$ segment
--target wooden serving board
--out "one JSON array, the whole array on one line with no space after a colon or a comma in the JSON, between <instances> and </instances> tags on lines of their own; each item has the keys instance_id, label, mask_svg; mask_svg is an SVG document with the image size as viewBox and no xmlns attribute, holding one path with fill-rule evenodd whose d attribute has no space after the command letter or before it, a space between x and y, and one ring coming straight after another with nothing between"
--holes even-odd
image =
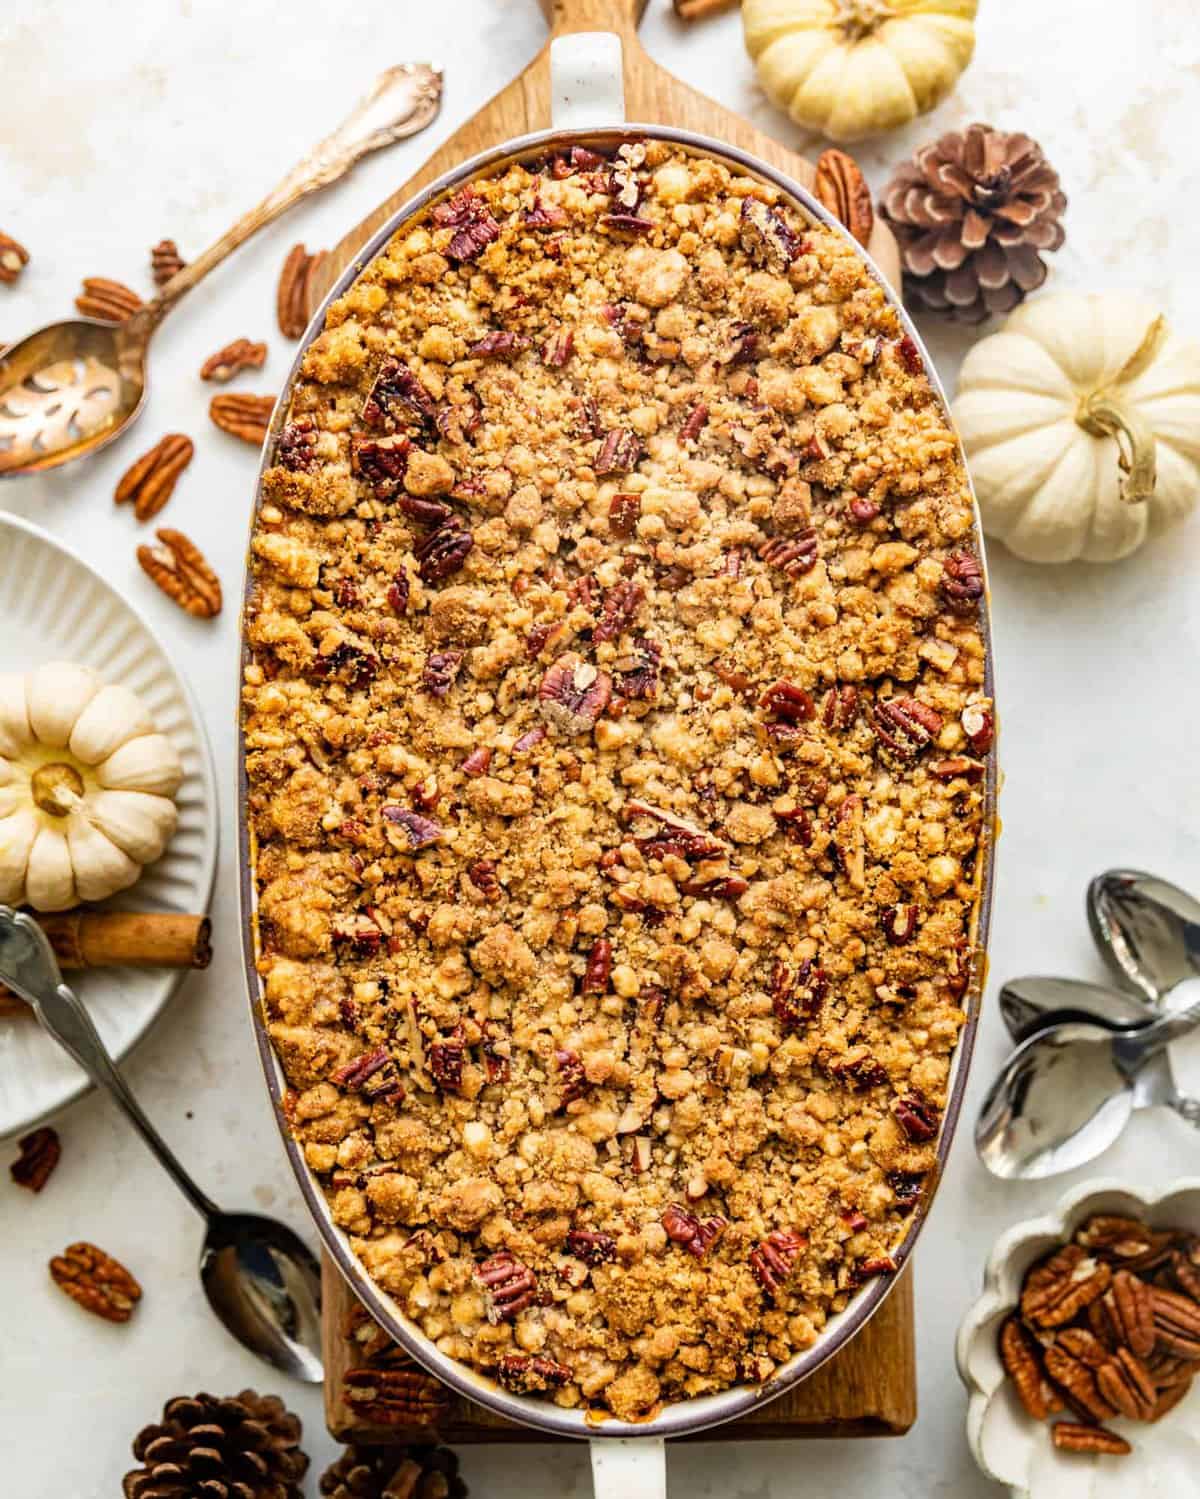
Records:
<instances>
[{"instance_id":1,"label":"wooden serving board","mask_svg":"<svg viewBox=\"0 0 1200 1499\"><path fill-rule=\"evenodd\" d=\"M751 123L685 84L653 61L637 39L637 26L649 0L538 0L555 36L588 31L613 32L622 39L626 117L633 122L665 124L696 131L751 153L811 190L814 183L815 165L754 127ZM516 137L551 126L549 41L522 72L458 129L413 176L346 235L332 251L312 292L315 306L372 236L418 191L471 156ZM890 230L876 218L869 246L870 254L893 287L900 286L898 250Z\"/></svg>"},{"instance_id":2,"label":"wooden serving board","mask_svg":"<svg viewBox=\"0 0 1200 1499\"><path fill-rule=\"evenodd\" d=\"M799 1386L742 1418L685 1440L737 1441L798 1438L891 1436L904 1435L917 1415L915 1344L911 1276L906 1271L870 1322L844 1349ZM352 1290L327 1255L323 1262L323 1343L326 1419L331 1434L340 1441L369 1445L401 1444L415 1439L417 1431L367 1421L346 1402L346 1372L359 1359L343 1332L355 1304ZM511 1423L476 1404L452 1393L449 1418L438 1425L440 1439L451 1444L546 1442L557 1438Z\"/></svg>"},{"instance_id":3,"label":"wooden serving board","mask_svg":"<svg viewBox=\"0 0 1200 1499\"><path fill-rule=\"evenodd\" d=\"M905 1274L869 1325L838 1355L794 1390L738 1421L700 1435L704 1439L730 1440L896 1435L906 1432L917 1416L912 1284ZM752 154L811 189L814 179L814 165L671 75L647 55L636 33L648 0L539 0L554 36L584 31L610 31L622 38L626 116L633 122L667 124L705 134ZM413 194L476 153L550 125L550 40L524 71L455 132L412 177L343 238L327 258L315 295L319 300L369 240ZM340 1440L367 1443L404 1442L404 1431L364 1423L346 1402L344 1378L355 1357L342 1332L354 1295L330 1260L324 1260L324 1335L326 1416L330 1431ZM515 1426L474 1403L453 1396L450 1419L439 1427L444 1440L458 1443L553 1440L527 1428ZM897 250L889 229L877 221L869 249L891 284L899 285Z\"/></svg>"}]
</instances>

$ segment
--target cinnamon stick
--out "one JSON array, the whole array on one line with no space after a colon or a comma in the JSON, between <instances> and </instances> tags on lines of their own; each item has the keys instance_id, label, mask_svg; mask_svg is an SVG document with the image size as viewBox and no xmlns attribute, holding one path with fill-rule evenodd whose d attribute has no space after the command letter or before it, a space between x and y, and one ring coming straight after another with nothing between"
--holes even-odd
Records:
<instances>
[{"instance_id":1,"label":"cinnamon stick","mask_svg":"<svg viewBox=\"0 0 1200 1499\"><path fill-rule=\"evenodd\" d=\"M676 15L681 19L687 21L700 20L733 8L740 4L740 0L673 0L673 5Z\"/></svg>"},{"instance_id":2,"label":"cinnamon stick","mask_svg":"<svg viewBox=\"0 0 1200 1499\"><path fill-rule=\"evenodd\" d=\"M68 912L34 916L50 941L62 969L70 970L118 966L204 969L211 960L211 923L206 916L172 913L114 912L77 909ZM13 993L0 984L0 1016L25 1012L27 1006Z\"/></svg>"}]
</instances>

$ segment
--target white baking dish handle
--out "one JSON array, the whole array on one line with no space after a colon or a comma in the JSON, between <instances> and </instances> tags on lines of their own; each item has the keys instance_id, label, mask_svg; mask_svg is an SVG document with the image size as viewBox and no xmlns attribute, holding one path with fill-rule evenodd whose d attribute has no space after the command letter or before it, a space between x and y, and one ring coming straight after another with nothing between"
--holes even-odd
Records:
<instances>
[{"instance_id":1,"label":"white baking dish handle","mask_svg":"<svg viewBox=\"0 0 1200 1499\"><path fill-rule=\"evenodd\" d=\"M667 1499L665 1442L661 1439L593 1439L590 1444L595 1499Z\"/></svg>"},{"instance_id":2,"label":"white baking dish handle","mask_svg":"<svg viewBox=\"0 0 1200 1499\"><path fill-rule=\"evenodd\" d=\"M622 45L619 36L605 32L579 32L554 38L550 50L551 96L551 123L555 129L604 128L625 122ZM666 1467L665 1444L662 1439L594 1439L590 1444L595 1499L666 1499Z\"/></svg>"},{"instance_id":3,"label":"white baking dish handle","mask_svg":"<svg viewBox=\"0 0 1200 1499\"><path fill-rule=\"evenodd\" d=\"M605 32L579 32L556 37L550 47L551 99L551 125L557 129L591 128L618 125L625 121L622 44L618 35Z\"/></svg>"}]
</instances>

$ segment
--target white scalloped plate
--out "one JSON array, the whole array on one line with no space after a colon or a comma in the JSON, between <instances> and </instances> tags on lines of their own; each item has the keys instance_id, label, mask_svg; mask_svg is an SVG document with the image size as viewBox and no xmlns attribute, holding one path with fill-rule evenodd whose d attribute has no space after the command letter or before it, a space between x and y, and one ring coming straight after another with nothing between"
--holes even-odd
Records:
<instances>
[{"instance_id":1,"label":"white scalloped plate","mask_svg":"<svg viewBox=\"0 0 1200 1499\"><path fill-rule=\"evenodd\" d=\"M1200 1492L1200 1384L1155 1426L1118 1419L1107 1424L1133 1444L1133 1453L1120 1459L1061 1453L1052 1444L1048 1426L1033 1421L1022 1409L1000 1363L996 1345L1000 1324L1017 1303L1024 1274L1031 1265L1069 1237L1093 1213L1108 1213L1143 1218L1153 1226L1186 1228L1200 1235L1200 1178L1186 1178L1159 1195L1145 1195L1117 1180L1094 1181L1067 1193L1050 1214L1015 1225L996 1243L985 1270L983 1294L963 1319L955 1346L958 1371L969 1392L967 1436L973 1454L984 1474L1008 1486L1012 1499L1148 1499L1162 1493L1177 1499L1196 1499Z\"/></svg>"},{"instance_id":2,"label":"white scalloped plate","mask_svg":"<svg viewBox=\"0 0 1200 1499\"><path fill-rule=\"evenodd\" d=\"M54 659L80 661L137 692L180 753L185 773L178 795L179 827L163 857L112 904L145 910L207 911L215 873L218 836L217 800L212 758L197 705L150 626L126 600L65 545L18 516L0 513L0 670L21 670ZM90 1086L75 1063L27 1018L0 1018L0 1139L27 1128L81 1096ZM121 968L67 975L85 1002L110 1052L119 1060L138 1042L177 991L185 973Z\"/></svg>"}]
</instances>

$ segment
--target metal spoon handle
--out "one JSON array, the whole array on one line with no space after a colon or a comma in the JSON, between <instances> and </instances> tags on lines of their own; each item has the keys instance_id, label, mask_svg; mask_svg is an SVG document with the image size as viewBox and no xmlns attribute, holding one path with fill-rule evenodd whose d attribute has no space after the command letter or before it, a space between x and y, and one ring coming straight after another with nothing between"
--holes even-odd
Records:
<instances>
[{"instance_id":1,"label":"metal spoon handle","mask_svg":"<svg viewBox=\"0 0 1200 1499\"><path fill-rule=\"evenodd\" d=\"M402 64L385 70L336 131L317 144L256 207L250 210L223 236L171 279L157 296L127 323L140 323L145 333L154 328L185 294L251 236L270 223L304 197L335 182L363 156L418 132L436 116L441 94L441 74L427 64Z\"/></svg>"},{"instance_id":2,"label":"metal spoon handle","mask_svg":"<svg viewBox=\"0 0 1200 1499\"><path fill-rule=\"evenodd\" d=\"M1114 1050L1124 1067L1129 1064L1137 1067L1157 1052L1162 1051L1169 1043L1200 1025L1200 1003L1196 1003L1181 1011L1164 1017L1138 1030L1117 1033L1114 1039Z\"/></svg>"},{"instance_id":3,"label":"metal spoon handle","mask_svg":"<svg viewBox=\"0 0 1200 1499\"><path fill-rule=\"evenodd\" d=\"M1194 1127L1200 1128L1200 1099L1180 1095L1176 1095L1169 1100L1168 1105L1179 1117Z\"/></svg>"},{"instance_id":4,"label":"metal spoon handle","mask_svg":"<svg viewBox=\"0 0 1200 1499\"><path fill-rule=\"evenodd\" d=\"M196 1185L148 1119L119 1072L79 997L61 979L56 957L40 927L30 917L0 905L0 976L29 1004L42 1028L69 1053L95 1084L109 1094L200 1215L207 1220L218 1214L217 1207Z\"/></svg>"}]
</instances>

